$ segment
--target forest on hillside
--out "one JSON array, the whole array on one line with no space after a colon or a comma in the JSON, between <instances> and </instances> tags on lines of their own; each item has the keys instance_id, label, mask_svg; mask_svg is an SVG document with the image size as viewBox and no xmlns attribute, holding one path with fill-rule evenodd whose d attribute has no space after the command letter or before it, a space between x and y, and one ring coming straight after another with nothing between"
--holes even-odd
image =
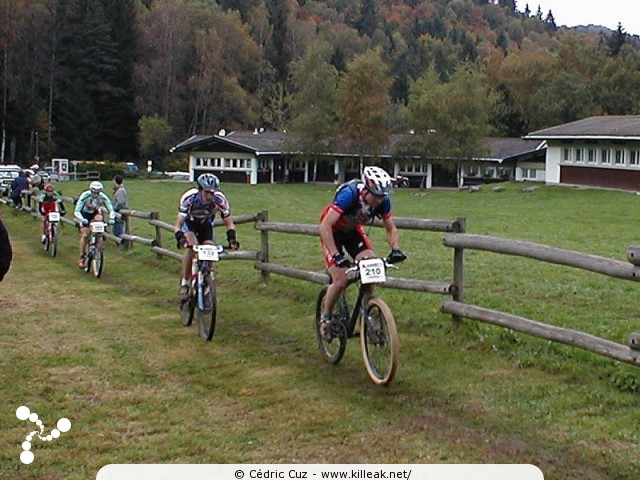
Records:
<instances>
[{"instance_id":1,"label":"forest on hillside","mask_svg":"<svg viewBox=\"0 0 640 480\"><path fill-rule=\"evenodd\" d=\"M640 113L640 50L637 37L627 35L622 24L617 30L594 33L556 27L552 12L542 12L537 5L507 0L6 0L0 3L0 24L2 121L0 163L30 163L36 156L46 162L52 157L130 161L153 159L161 164L170 147L192 135L259 128L297 132L303 151L319 152L336 142L373 153L382 149L390 133L415 132L415 143L407 148L437 154L471 155L483 148L480 139L487 135L520 136L533 130L594 115Z\"/></svg>"}]
</instances>

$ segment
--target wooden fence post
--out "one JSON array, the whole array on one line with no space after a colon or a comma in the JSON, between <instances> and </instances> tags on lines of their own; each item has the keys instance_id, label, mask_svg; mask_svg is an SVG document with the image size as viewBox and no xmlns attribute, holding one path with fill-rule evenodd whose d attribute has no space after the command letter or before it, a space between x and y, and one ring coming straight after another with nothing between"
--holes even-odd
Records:
<instances>
[{"instance_id":1,"label":"wooden fence post","mask_svg":"<svg viewBox=\"0 0 640 480\"><path fill-rule=\"evenodd\" d=\"M155 246L160 247L162 247L161 238L161 228L157 225L155 225ZM151 220L159 220L160 216L160 212L151 212ZM162 256L163 255L157 254L157 258L161 258Z\"/></svg>"},{"instance_id":2,"label":"wooden fence post","mask_svg":"<svg viewBox=\"0 0 640 480\"><path fill-rule=\"evenodd\" d=\"M267 230L261 230L261 243L260 256L259 261L262 263L269 263L269 234ZM256 222L267 222L269 217L267 210L263 210L256 215ZM270 278L270 272L262 269L261 273L263 281L267 282Z\"/></svg>"},{"instance_id":3,"label":"wooden fence post","mask_svg":"<svg viewBox=\"0 0 640 480\"><path fill-rule=\"evenodd\" d=\"M453 300L464 304L464 248L458 248L454 248L453 269ZM454 231L457 233L465 233L466 229L466 218L462 217L458 217L454 225ZM453 313L452 318L453 326L458 327L462 322L462 317L454 314Z\"/></svg>"},{"instance_id":4,"label":"wooden fence post","mask_svg":"<svg viewBox=\"0 0 640 480\"><path fill-rule=\"evenodd\" d=\"M124 233L128 235L131 235L131 219L130 215L126 214L128 215L123 215L124 225ZM132 248L133 244L133 242L129 240L125 240L125 248L128 249Z\"/></svg>"}]
</instances>

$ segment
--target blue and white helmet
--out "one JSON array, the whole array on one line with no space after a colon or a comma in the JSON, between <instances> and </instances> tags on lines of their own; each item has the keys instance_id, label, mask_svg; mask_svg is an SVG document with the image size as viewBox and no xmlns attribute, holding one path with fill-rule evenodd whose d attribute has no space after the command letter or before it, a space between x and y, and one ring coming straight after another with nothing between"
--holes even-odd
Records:
<instances>
[{"instance_id":1,"label":"blue and white helmet","mask_svg":"<svg viewBox=\"0 0 640 480\"><path fill-rule=\"evenodd\" d=\"M388 173L382 168L375 166L368 166L364 168L362 176L362 181L367 189L374 195L382 196L386 196L390 194L392 186L392 180Z\"/></svg>"},{"instance_id":2,"label":"blue and white helmet","mask_svg":"<svg viewBox=\"0 0 640 480\"><path fill-rule=\"evenodd\" d=\"M95 193L99 193L103 191L104 188L102 183L98 181L92 181L90 184L89 189L90 187L91 192Z\"/></svg>"},{"instance_id":3,"label":"blue and white helmet","mask_svg":"<svg viewBox=\"0 0 640 480\"><path fill-rule=\"evenodd\" d=\"M217 176L211 173L205 173L200 175L197 179L197 183L198 187L205 191L212 192L218 191L220 187L220 181Z\"/></svg>"}]
</instances>

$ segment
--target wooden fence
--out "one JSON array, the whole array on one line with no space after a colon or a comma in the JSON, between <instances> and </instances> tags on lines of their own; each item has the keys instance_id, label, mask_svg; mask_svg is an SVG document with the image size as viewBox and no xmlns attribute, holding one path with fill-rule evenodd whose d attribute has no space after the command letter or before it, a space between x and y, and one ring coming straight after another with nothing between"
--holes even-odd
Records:
<instances>
[{"instance_id":1,"label":"wooden fence","mask_svg":"<svg viewBox=\"0 0 640 480\"><path fill-rule=\"evenodd\" d=\"M461 250L472 249L525 257L550 263L569 266L623 279L640 281L640 246L630 246L627 252L628 263L607 258L535 243L488 236L460 233L445 235L443 242L445 246ZM453 300L442 303L442 311L460 317L472 319L505 327L530 335L580 348L634 365L640 366L640 333L630 333L627 346L578 331L545 324L526 318Z\"/></svg>"},{"instance_id":2,"label":"wooden fence","mask_svg":"<svg viewBox=\"0 0 640 480\"><path fill-rule=\"evenodd\" d=\"M460 217L454 221L395 217L397 229L444 232L443 245L454 249L451 283L423 280L388 277L385 287L452 296L452 300L442 302L441 311L451 315L455 326L464 318L476 320L504 327L530 335L580 348L627 363L640 366L640 333L630 333L627 346L586 333L542 323L527 318L464 303L464 249L482 250L502 254L521 256L536 260L573 267L627 280L640 281L640 246L630 246L627 252L628 263L607 258L535 243L466 233L466 220ZM318 224L301 224L269 221L267 210L255 214L234 216L235 224L252 223L261 236L260 251L227 251L222 260L250 260L254 262L254 268L260 271L266 281L271 273L320 284L329 283L329 276L325 273L283 266L270 262L270 232L312 236L319 236ZM124 233L119 237L106 233L107 238L128 248L137 243L148 247L159 256L163 256L182 261L183 254L163 247L162 231L173 232L173 224L162 221L158 212L148 212L129 209L120 211L119 215L124 225ZM144 219L155 228L154 238L143 237L132 233L132 218ZM23 210L39 217L38 210L25 203ZM75 198L64 197L65 203L75 204ZM75 225L74 221L63 217L62 222ZM376 221L373 226L382 227L382 222ZM217 220L215 225L220 226L224 222ZM0 198L0 203L8 203L6 199Z\"/></svg>"}]
</instances>

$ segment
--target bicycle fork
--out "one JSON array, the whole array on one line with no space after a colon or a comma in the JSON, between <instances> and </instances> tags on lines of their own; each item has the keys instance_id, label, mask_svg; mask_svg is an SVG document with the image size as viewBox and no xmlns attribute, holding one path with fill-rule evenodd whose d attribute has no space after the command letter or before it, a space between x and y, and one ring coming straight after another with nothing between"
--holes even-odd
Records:
<instances>
[{"instance_id":1,"label":"bicycle fork","mask_svg":"<svg viewBox=\"0 0 640 480\"><path fill-rule=\"evenodd\" d=\"M200 266L196 274L197 276L197 292L198 308L201 310L205 310L206 306L205 301L205 294L206 296L205 288L210 288L210 286L205 286L205 277L208 273L209 267L209 262L203 261Z\"/></svg>"}]
</instances>

